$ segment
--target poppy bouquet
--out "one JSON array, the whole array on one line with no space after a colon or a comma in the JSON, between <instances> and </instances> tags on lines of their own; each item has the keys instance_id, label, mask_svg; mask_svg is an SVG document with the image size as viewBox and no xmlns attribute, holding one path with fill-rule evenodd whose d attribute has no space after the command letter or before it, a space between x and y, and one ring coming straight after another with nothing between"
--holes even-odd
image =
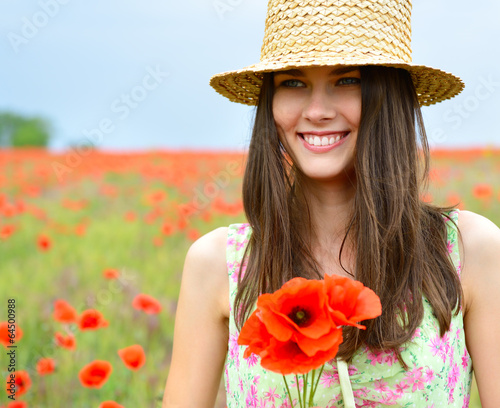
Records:
<instances>
[{"instance_id":1,"label":"poppy bouquet","mask_svg":"<svg viewBox=\"0 0 500 408\"><path fill-rule=\"evenodd\" d=\"M335 275L325 275L324 280L310 280L298 277L287 282L278 290L271 294L263 294L258 297L256 310L252 313L243 326L238 339L238 344L246 346L243 358L248 358L252 354L259 356L261 366L268 370L282 374L292 408L295 403L291 395L285 375L295 374L296 383L299 384L298 374L303 376L303 390L298 389L298 403L301 408L314 406L314 397L325 363L335 357L342 340L342 326L347 325L367 329L358 322L380 316L382 311L379 297L362 283L348 278ZM312 386L307 389L308 382Z\"/></svg>"}]
</instances>

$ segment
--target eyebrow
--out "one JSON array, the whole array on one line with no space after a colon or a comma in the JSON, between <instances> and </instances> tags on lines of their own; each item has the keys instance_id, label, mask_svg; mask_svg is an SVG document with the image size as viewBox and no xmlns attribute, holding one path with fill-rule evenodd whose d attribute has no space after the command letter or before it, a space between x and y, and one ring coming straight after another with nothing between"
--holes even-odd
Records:
<instances>
[{"instance_id":1,"label":"eyebrow","mask_svg":"<svg viewBox=\"0 0 500 408\"><path fill-rule=\"evenodd\" d=\"M341 75L355 71L356 71L360 68L357 67L349 66L345 66L337 68L336 68L332 70L329 74L329 76L336 76ZM303 77L306 75L299 69L292 69L288 70L280 71L275 71L275 76L280 75L287 75L295 77Z\"/></svg>"}]
</instances>

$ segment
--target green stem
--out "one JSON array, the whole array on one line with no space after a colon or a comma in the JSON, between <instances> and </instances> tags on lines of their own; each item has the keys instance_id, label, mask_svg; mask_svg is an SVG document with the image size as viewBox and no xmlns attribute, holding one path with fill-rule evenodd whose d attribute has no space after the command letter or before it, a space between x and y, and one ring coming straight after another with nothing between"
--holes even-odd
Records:
<instances>
[{"instance_id":1,"label":"green stem","mask_svg":"<svg viewBox=\"0 0 500 408\"><path fill-rule=\"evenodd\" d=\"M291 408L294 408L293 399L290 392L286 379L286 378L283 374L283 377L287 391L289 399L291 404Z\"/></svg>"},{"instance_id":2,"label":"green stem","mask_svg":"<svg viewBox=\"0 0 500 408\"><path fill-rule=\"evenodd\" d=\"M299 379L297 374L295 374L296 384L297 389L298 393L298 396L299 404L301 408L306 408L303 405L301 398L300 387Z\"/></svg>"},{"instance_id":3,"label":"green stem","mask_svg":"<svg viewBox=\"0 0 500 408\"><path fill-rule=\"evenodd\" d=\"M313 387L312 394L314 396L315 394L320 381L321 376L324 368L324 363L321 368L318 376L317 381L315 385L313 383Z\"/></svg>"},{"instance_id":4,"label":"green stem","mask_svg":"<svg viewBox=\"0 0 500 408\"><path fill-rule=\"evenodd\" d=\"M316 369L313 369L312 371L311 384L311 389L309 397L309 406L310 408L313 404L314 390L315 381L315 377Z\"/></svg>"},{"instance_id":5,"label":"green stem","mask_svg":"<svg viewBox=\"0 0 500 408\"><path fill-rule=\"evenodd\" d=\"M304 407L306 407L307 399L307 384L308 374L304 374L302 375L303 379L303 399Z\"/></svg>"}]
</instances>

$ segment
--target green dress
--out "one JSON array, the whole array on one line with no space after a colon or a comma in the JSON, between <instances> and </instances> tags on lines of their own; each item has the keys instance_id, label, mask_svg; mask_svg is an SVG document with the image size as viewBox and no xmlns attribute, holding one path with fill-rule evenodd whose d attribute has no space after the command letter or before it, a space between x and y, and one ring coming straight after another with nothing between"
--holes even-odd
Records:
<instances>
[{"instance_id":1,"label":"green dress","mask_svg":"<svg viewBox=\"0 0 500 408\"><path fill-rule=\"evenodd\" d=\"M410 368L405 371L391 351L372 352L366 348L359 348L349 365L332 360L325 365L316 394L315 404L324 408L343 407L418 407L427 408L450 407L468 407L472 377L472 363L466 347L462 311L452 318L450 329L442 338L439 334L439 326L428 301L424 298L424 319L415 332L411 341L401 348L401 355ZM242 358L245 347L237 345L238 331L233 317L232 308L237 289L237 275L251 232L250 224L233 224L229 226L226 253L230 287L231 316L229 323L229 341L225 369L227 408L286 408L290 407L282 376L261 368L258 356L252 355L247 359ZM461 270L458 250L457 231L453 223L448 220L448 251L459 275ZM293 376L286 376L292 395L296 397L297 385ZM458 218L458 209L450 214L456 224Z\"/></svg>"}]
</instances>

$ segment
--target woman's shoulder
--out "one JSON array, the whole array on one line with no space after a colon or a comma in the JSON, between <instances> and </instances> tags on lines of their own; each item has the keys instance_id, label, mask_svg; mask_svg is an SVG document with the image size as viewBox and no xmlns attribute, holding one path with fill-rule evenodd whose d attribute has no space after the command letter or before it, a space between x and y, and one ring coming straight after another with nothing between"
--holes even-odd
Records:
<instances>
[{"instance_id":1,"label":"woman's shoulder","mask_svg":"<svg viewBox=\"0 0 500 408\"><path fill-rule=\"evenodd\" d=\"M209 232L197 239L190 247L187 253L184 265L183 280L190 283L187 286L194 292L198 293L201 297L207 296L213 299L204 299L210 301L217 301L225 299L228 291L228 278L226 262L226 244L228 227L220 227Z\"/></svg>"},{"instance_id":2,"label":"woman's shoulder","mask_svg":"<svg viewBox=\"0 0 500 408\"><path fill-rule=\"evenodd\" d=\"M462 283L464 288L470 295L467 302L470 306L471 302L489 292L488 288L493 288L500 289L500 273L498 273L498 266L500 263L500 229L491 221L485 217L470 211L460 211L458 217L458 225L460 233L459 238L460 252L462 275Z\"/></svg>"},{"instance_id":3,"label":"woman's shoulder","mask_svg":"<svg viewBox=\"0 0 500 408\"><path fill-rule=\"evenodd\" d=\"M460 211L458 214L458 223L462 244L467 253L463 254L474 259L479 255L487 256L500 256L498 244L500 244L500 229L492 221L485 217L476 213L469 211Z\"/></svg>"},{"instance_id":4,"label":"woman's shoulder","mask_svg":"<svg viewBox=\"0 0 500 408\"><path fill-rule=\"evenodd\" d=\"M186 259L196 263L201 263L207 266L210 264L218 265L223 263L225 266L225 250L226 248L228 231L229 227L219 227L205 234L196 240L190 247L187 253Z\"/></svg>"}]
</instances>

